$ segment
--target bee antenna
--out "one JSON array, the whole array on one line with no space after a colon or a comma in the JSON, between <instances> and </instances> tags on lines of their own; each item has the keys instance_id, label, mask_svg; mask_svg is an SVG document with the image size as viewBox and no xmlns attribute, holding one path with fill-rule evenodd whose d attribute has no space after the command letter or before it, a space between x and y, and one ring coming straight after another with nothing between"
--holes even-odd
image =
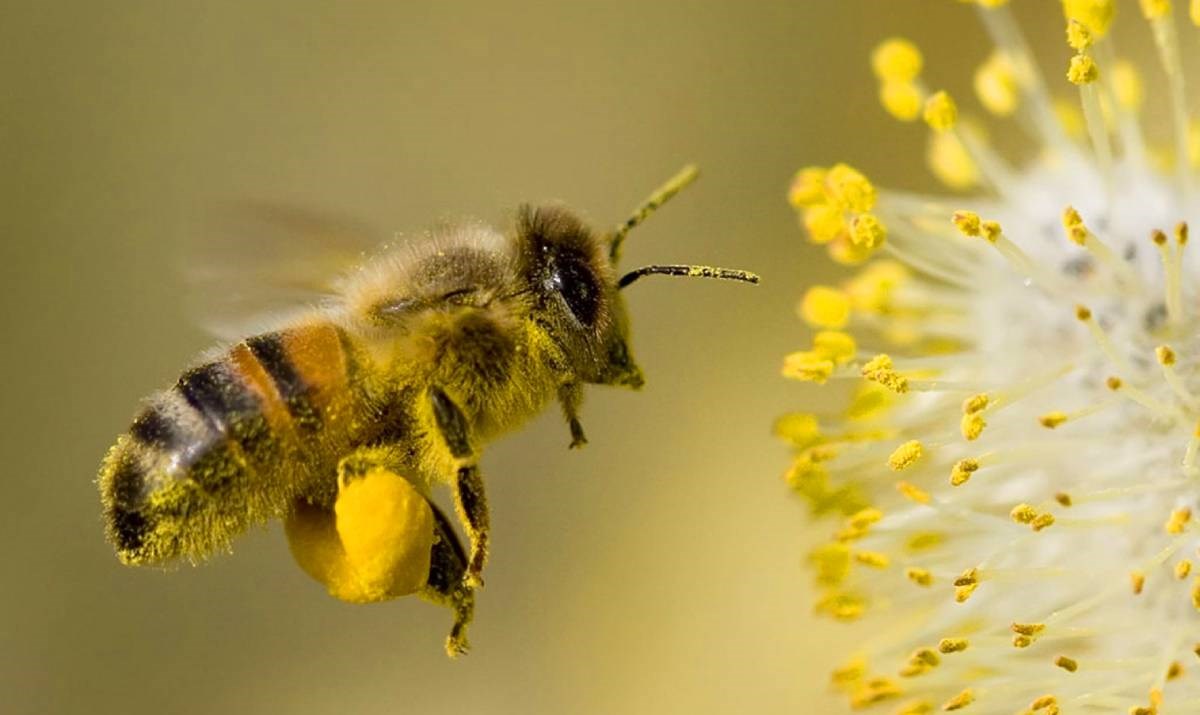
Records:
<instances>
[{"instance_id":1,"label":"bee antenna","mask_svg":"<svg viewBox=\"0 0 1200 715\"><path fill-rule=\"evenodd\" d=\"M623 289L643 276L657 274L677 276L711 278L740 281L752 284L757 284L761 281L758 275L748 271L707 266L695 265L650 265L626 273L618 280L618 288Z\"/></svg>"},{"instance_id":2,"label":"bee antenna","mask_svg":"<svg viewBox=\"0 0 1200 715\"><path fill-rule=\"evenodd\" d=\"M628 218L614 230L610 238L610 260L614 265L618 261L622 244L630 230L637 226L684 188L693 182L699 175L699 168L693 164L689 164L668 180L643 201Z\"/></svg>"}]
</instances>

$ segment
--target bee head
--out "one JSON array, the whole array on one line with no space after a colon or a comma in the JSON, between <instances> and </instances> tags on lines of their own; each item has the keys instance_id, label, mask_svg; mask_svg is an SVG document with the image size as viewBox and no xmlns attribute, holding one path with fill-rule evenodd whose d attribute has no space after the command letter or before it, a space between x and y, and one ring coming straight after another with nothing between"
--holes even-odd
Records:
<instances>
[{"instance_id":1,"label":"bee head","mask_svg":"<svg viewBox=\"0 0 1200 715\"><path fill-rule=\"evenodd\" d=\"M523 275L536 297L539 319L552 338L562 347L575 372L585 382L640 388L645 379L634 361L629 344L629 320L620 291L645 275L668 275L716 278L758 283L758 275L745 271L694 265L648 265L618 276L616 267L626 235L699 175L695 166L688 166L653 193L629 218L608 235L598 236L565 208L520 208L517 235Z\"/></svg>"}]
</instances>

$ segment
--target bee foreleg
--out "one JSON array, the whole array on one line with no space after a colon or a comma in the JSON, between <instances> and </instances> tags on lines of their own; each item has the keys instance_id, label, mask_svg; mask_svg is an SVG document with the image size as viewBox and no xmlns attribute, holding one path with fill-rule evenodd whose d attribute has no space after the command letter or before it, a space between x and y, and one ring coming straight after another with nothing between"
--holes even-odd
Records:
<instances>
[{"instance_id":1,"label":"bee foreleg","mask_svg":"<svg viewBox=\"0 0 1200 715\"><path fill-rule=\"evenodd\" d=\"M569 447L573 449L586 445L588 441L578 417L578 413L582 402L582 386L578 383L565 383L559 387L558 398L569 427L572 440Z\"/></svg>"},{"instance_id":2,"label":"bee foreleg","mask_svg":"<svg viewBox=\"0 0 1200 715\"><path fill-rule=\"evenodd\" d=\"M489 516L484 486L469 439L467 419L460 408L440 389L434 386L429 393L436 424L447 449L457 462L454 484L454 498L459 516L471 540L471 548L464 579L469 587L482 587L482 571L487 558L489 530Z\"/></svg>"}]
</instances>

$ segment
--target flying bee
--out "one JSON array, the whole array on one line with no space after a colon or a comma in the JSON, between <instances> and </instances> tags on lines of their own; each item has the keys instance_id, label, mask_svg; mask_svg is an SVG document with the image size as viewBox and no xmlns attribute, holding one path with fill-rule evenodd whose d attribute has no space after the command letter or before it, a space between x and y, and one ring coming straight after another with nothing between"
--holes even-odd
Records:
<instances>
[{"instance_id":1,"label":"flying bee","mask_svg":"<svg viewBox=\"0 0 1200 715\"><path fill-rule=\"evenodd\" d=\"M466 634L489 548L488 507L478 461L482 444L532 417L553 399L561 405L574 448L587 442L578 416L585 384L641 387L644 379L630 352L628 319L620 291L642 277L655 274L709 277L757 283L754 273L702 266L650 265L618 276L615 269L626 234L698 176L689 166L653 193L628 219L608 234L595 233L563 207L521 207L508 235L478 224L459 225L405 250L391 249L360 265L337 283L334 297L297 319L230 345L184 373L173 387L153 395L104 459L98 481L108 537L125 565L160 565L179 559L195 561L228 547L233 538L254 524L281 517L294 560L335 597L349 602L375 602L414 593L452 610L455 619L446 646L451 657L466 651ZM431 498L435 484L448 484L469 549L463 549L452 523Z\"/></svg>"}]
</instances>

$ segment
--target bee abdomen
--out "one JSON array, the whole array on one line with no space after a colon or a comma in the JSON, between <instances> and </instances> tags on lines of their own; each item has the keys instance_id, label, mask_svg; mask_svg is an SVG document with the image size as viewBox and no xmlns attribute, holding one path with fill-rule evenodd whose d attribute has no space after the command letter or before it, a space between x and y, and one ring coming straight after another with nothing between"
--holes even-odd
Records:
<instances>
[{"instance_id":1,"label":"bee abdomen","mask_svg":"<svg viewBox=\"0 0 1200 715\"><path fill-rule=\"evenodd\" d=\"M187 371L171 390L154 395L107 457L101 471L100 484L109 536L123 562L139 564L156 563L178 557L199 558L223 546L249 525L284 513L300 488L297 475L309 471L302 445L324 436L315 433L340 419L346 391L346 358L340 330L330 325L314 325L258 336L236 345L218 359Z\"/></svg>"}]
</instances>

